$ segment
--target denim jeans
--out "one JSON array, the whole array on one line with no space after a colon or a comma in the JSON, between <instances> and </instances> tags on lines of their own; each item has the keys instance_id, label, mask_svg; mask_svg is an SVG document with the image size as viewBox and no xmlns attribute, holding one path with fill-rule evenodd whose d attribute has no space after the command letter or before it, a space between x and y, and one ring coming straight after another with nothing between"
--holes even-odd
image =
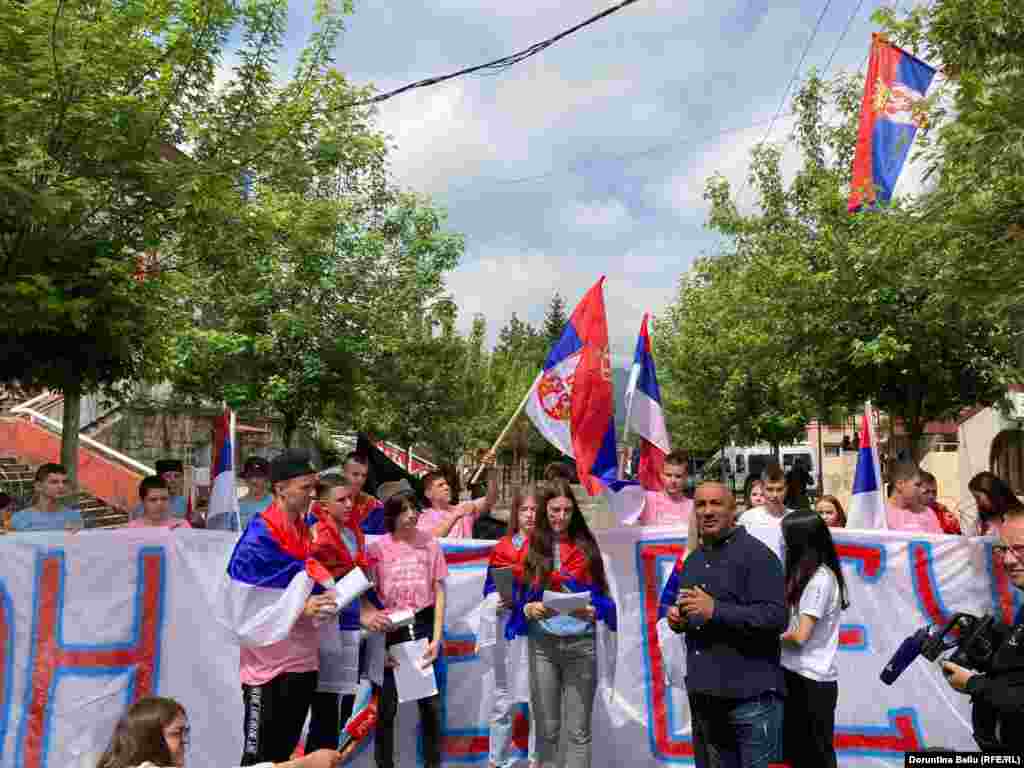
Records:
<instances>
[{"instance_id":1,"label":"denim jeans","mask_svg":"<svg viewBox=\"0 0 1024 768\"><path fill-rule=\"evenodd\" d=\"M532 725L537 731L536 741L539 768L552 768L556 765L566 768L590 768L592 744L592 714L597 685L597 668L595 634L563 636L549 634L532 624L528 638ZM566 736L564 761L558 762L558 753L563 730Z\"/></svg>"},{"instance_id":2,"label":"denim jeans","mask_svg":"<svg viewBox=\"0 0 1024 768\"><path fill-rule=\"evenodd\" d=\"M769 764L781 759L783 700L778 694L770 691L748 699L731 699L690 692L689 698L696 768L767 768Z\"/></svg>"},{"instance_id":3,"label":"denim jeans","mask_svg":"<svg viewBox=\"0 0 1024 768\"><path fill-rule=\"evenodd\" d=\"M509 677L508 655L509 643L504 637L504 617L498 624L495 646L491 647L491 658L494 674L493 697L490 721L489 744L489 764L498 768L511 768L518 760L512 753L513 718L516 707ZM529 732L529 762L535 762L537 757L536 748L536 729L531 725Z\"/></svg>"}]
</instances>

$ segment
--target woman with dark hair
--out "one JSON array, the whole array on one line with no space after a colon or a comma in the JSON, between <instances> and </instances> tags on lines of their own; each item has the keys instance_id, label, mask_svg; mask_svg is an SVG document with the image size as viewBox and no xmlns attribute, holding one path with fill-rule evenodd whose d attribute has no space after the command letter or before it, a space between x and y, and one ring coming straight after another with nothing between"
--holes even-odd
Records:
<instances>
[{"instance_id":1,"label":"woman with dark hair","mask_svg":"<svg viewBox=\"0 0 1024 768\"><path fill-rule=\"evenodd\" d=\"M970 481L968 487L977 505L978 513L978 535L984 535L989 532L990 527L1001 523L1009 510L1024 510L1024 504L1017 497L1007 483L993 473L985 471L975 475Z\"/></svg>"},{"instance_id":2,"label":"woman with dark hair","mask_svg":"<svg viewBox=\"0 0 1024 768\"><path fill-rule=\"evenodd\" d=\"M820 514L794 513L782 519L782 528L786 551L786 603L791 615L790 627L782 636L781 664L784 670L786 687L783 733L784 760L793 768L833 768L837 765L833 742L838 686L837 654L841 611L849 606L846 588L837 553L828 527Z\"/></svg>"},{"instance_id":3,"label":"woman with dark hair","mask_svg":"<svg viewBox=\"0 0 1024 768\"><path fill-rule=\"evenodd\" d=\"M439 543L430 533L417 529L419 510L411 494L401 493L387 499L384 505L384 524L388 533L367 546L370 571L379 597L388 612L410 610L414 612L413 624L390 632L386 636L387 649L401 643L427 639L427 647L419 663L426 668L438 658L441 648L445 606L444 580L449 572ZM380 696L375 741L375 761L378 768L391 768L394 764L394 723L398 707L397 690L393 668L397 662L389 656L381 687L374 687ZM423 763L428 768L439 768L441 763L441 704L439 694L418 700L423 739Z\"/></svg>"},{"instance_id":4,"label":"woman with dark hair","mask_svg":"<svg viewBox=\"0 0 1024 768\"><path fill-rule=\"evenodd\" d=\"M522 569L530 536L534 528L541 495L537 487L532 485L515 489L509 516L508 530L513 532L499 540L492 551L483 591L484 597L479 644L481 649L490 648L494 679L490 722L489 755L489 768L510 768L517 760L511 753L511 744L514 704L529 698L516 693L526 685L516 685L516 679L525 679L523 666L514 650L521 644L509 643L505 638L505 630L512 604L506 604L498 592L493 575L494 569L517 568ZM530 728L529 759L531 766L536 762L535 741L536 729Z\"/></svg>"},{"instance_id":5,"label":"woman with dark hair","mask_svg":"<svg viewBox=\"0 0 1024 768\"><path fill-rule=\"evenodd\" d=\"M96 764L96 768L184 768L190 728L183 706L173 699L160 697L146 697L135 702L117 723L109 745ZM338 752L326 749L313 752L301 758L277 763L262 763L254 768L335 768L341 757Z\"/></svg>"},{"instance_id":6,"label":"woman with dark hair","mask_svg":"<svg viewBox=\"0 0 1024 768\"><path fill-rule=\"evenodd\" d=\"M522 588L515 611L506 629L506 638L527 634L532 725L535 729L539 764L543 768L555 765L563 728L568 736L563 766L570 768L589 768L591 761L591 719L598 682L598 656L602 656L606 675L614 665L614 652L604 653L609 648L600 648L602 634L594 625L598 619L614 630L616 619L600 550L567 482L554 481L543 490L522 571ZM544 590L589 594L591 604L568 615L558 613L543 603Z\"/></svg>"},{"instance_id":7,"label":"woman with dark hair","mask_svg":"<svg viewBox=\"0 0 1024 768\"><path fill-rule=\"evenodd\" d=\"M822 517L828 527L845 528L847 520L843 507L837 498L832 495L824 495L815 503L815 512Z\"/></svg>"}]
</instances>

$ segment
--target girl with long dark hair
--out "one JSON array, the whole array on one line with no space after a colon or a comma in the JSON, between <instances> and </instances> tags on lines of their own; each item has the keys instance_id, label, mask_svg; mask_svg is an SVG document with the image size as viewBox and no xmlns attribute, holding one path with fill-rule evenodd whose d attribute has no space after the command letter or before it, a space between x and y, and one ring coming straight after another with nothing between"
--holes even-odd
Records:
<instances>
[{"instance_id":1,"label":"girl with long dark hair","mask_svg":"<svg viewBox=\"0 0 1024 768\"><path fill-rule=\"evenodd\" d=\"M991 526L1001 524L1004 518L1009 510L1024 510L1024 504L1018 498L1008 484L992 472L984 471L975 475L970 481L968 487L976 503L978 512L977 523L978 534L983 535L988 533Z\"/></svg>"},{"instance_id":2,"label":"girl with long dark hair","mask_svg":"<svg viewBox=\"0 0 1024 768\"><path fill-rule=\"evenodd\" d=\"M828 525L817 513L793 513L782 519L782 529L786 550L786 603L791 615L790 627L782 636L781 664L784 670L786 687L783 733L784 760L793 768L833 768L837 765L833 742L835 713L838 697L838 671L836 663L841 611L848 607L847 591L835 546Z\"/></svg>"},{"instance_id":3,"label":"girl with long dark hair","mask_svg":"<svg viewBox=\"0 0 1024 768\"><path fill-rule=\"evenodd\" d=\"M536 731L538 764L543 768L555 766L563 727L568 737L563 765L567 768L588 768L591 764L591 723L594 700L598 685L598 659L600 655L606 674L614 663L614 652L604 653L600 628L594 625L599 620L614 631L616 619L600 550L568 484L556 481L546 486L541 495L536 521L523 567L522 588L517 607L506 629L506 638L525 633L528 638L528 661L532 726ZM560 614L543 603L544 590L589 594L591 604L568 615Z\"/></svg>"}]
</instances>

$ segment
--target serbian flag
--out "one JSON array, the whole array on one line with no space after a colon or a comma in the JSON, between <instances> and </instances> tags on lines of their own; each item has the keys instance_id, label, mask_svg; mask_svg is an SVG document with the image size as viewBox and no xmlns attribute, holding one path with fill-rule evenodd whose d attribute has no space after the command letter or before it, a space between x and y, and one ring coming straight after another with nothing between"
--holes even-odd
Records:
<instances>
[{"instance_id":1,"label":"serbian flag","mask_svg":"<svg viewBox=\"0 0 1024 768\"><path fill-rule=\"evenodd\" d=\"M609 353L607 324L602 290L605 278L601 277L575 308L561 337L551 350L525 401L525 412L541 434L564 454L575 459L580 480L590 495L596 495L603 486L617 477L616 431L614 421L614 397Z\"/></svg>"},{"instance_id":2,"label":"serbian flag","mask_svg":"<svg viewBox=\"0 0 1024 768\"><path fill-rule=\"evenodd\" d=\"M890 201L898 178L922 120L921 116L914 114L915 105L923 98L935 74L935 69L875 34L872 43L861 110L848 207L851 212Z\"/></svg>"},{"instance_id":3,"label":"serbian flag","mask_svg":"<svg viewBox=\"0 0 1024 768\"><path fill-rule=\"evenodd\" d=\"M848 528L865 529L875 529L886 528L886 503L882 487L880 466L876 439L874 434L871 404L866 404L861 427L859 451L847 524Z\"/></svg>"},{"instance_id":4,"label":"serbian flag","mask_svg":"<svg viewBox=\"0 0 1024 768\"><path fill-rule=\"evenodd\" d=\"M225 520L234 521L235 530L239 528L240 524L234 464L234 449L235 415L230 409L226 408L214 423L213 442L213 465L211 471L212 488L207 519L212 521L223 514Z\"/></svg>"},{"instance_id":5,"label":"serbian flag","mask_svg":"<svg viewBox=\"0 0 1024 768\"><path fill-rule=\"evenodd\" d=\"M266 646L286 639L303 611L307 597L322 590L318 582L331 578L324 568L310 559L311 539L308 528L302 518L293 521L275 501L259 515L251 520L235 546L220 584L217 600L217 619L239 645L254 647Z\"/></svg>"},{"instance_id":6,"label":"serbian flag","mask_svg":"<svg viewBox=\"0 0 1024 768\"><path fill-rule=\"evenodd\" d=\"M638 479L646 490L663 490L661 475L666 455L671 451L670 442L663 413L648 330L648 315L644 314L638 338L630 377L626 393L627 411L627 426L635 431L641 438L638 474Z\"/></svg>"}]
</instances>

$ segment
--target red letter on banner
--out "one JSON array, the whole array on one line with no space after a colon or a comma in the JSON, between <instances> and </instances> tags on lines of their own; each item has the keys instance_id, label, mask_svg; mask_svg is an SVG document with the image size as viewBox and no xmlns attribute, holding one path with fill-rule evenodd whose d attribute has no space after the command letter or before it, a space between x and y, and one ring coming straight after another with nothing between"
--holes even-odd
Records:
<instances>
[{"instance_id":1,"label":"red letter on banner","mask_svg":"<svg viewBox=\"0 0 1024 768\"><path fill-rule=\"evenodd\" d=\"M160 637L164 602L164 556L162 548L144 548L139 551L134 606L133 637L126 642L97 646L79 646L63 643L64 553L60 550L43 553L37 557L34 596L33 635L30 640L31 656L26 704L20 726L16 764L29 768L41 768L45 763L53 708L50 699L54 693L57 674L131 672L133 701L155 693L158 673Z\"/></svg>"}]
</instances>

